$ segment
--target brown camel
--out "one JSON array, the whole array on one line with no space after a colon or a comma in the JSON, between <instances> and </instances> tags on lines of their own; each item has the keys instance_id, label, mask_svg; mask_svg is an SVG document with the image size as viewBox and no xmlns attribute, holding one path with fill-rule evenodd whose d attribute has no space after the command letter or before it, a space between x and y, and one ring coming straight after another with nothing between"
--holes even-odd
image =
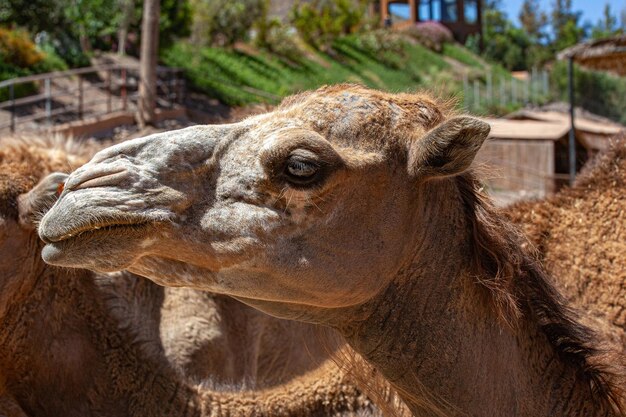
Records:
<instances>
[{"instance_id":1,"label":"brown camel","mask_svg":"<svg viewBox=\"0 0 626 417\"><path fill-rule=\"evenodd\" d=\"M70 270L46 265L39 256L42 246L32 225L33 213L45 210L46 202L52 202L66 175L58 173L49 175L34 189L33 183L50 171L66 168L68 160L76 162L79 158L47 144L20 141L2 144L0 155L0 415L11 417L36 416L148 416L313 415L360 412L367 414L373 411L373 406L332 362L316 352L305 363L300 352L278 351L261 337L234 335L254 317L266 317L276 338L283 340L299 335L304 337L306 327L274 319L225 297L216 297L201 306L218 317L220 324L192 322L199 335L171 331L185 325L194 308L179 313L193 295L187 291L181 296L176 289L164 289L128 273L100 275L84 270ZM245 389L247 377L246 352L254 351L254 343L259 343L260 361L270 361L280 355L281 359L296 365L290 369L276 368L282 377L267 381L261 379L256 386L264 390L249 391ZM182 352L200 358L199 363L188 363ZM178 366L193 373L191 382L177 370ZM161 345L182 343L169 350ZM207 330L219 334L208 338ZM225 344L231 351L219 350Z\"/></svg>"},{"instance_id":2,"label":"brown camel","mask_svg":"<svg viewBox=\"0 0 626 417\"><path fill-rule=\"evenodd\" d=\"M59 199L41 221L38 232L46 244L42 254L47 263L105 271L127 269L167 286L186 286L227 294L272 315L332 326L397 389L414 413L484 416L620 416L623 399L619 377L609 371L615 360L598 355L597 339L580 321L524 246L525 238L480 195L478 182L468 168L489 131L489 125L470 117L456 117L428 95L388 94L345 84L287 98L277 110L230 125L194 127L130 141L99 152L91 161L71 174Z\"/></svg>"},{"instance_id":3,"label":"brown camel","mask_svg":"<svg viewBox=\"0 0 626 417\"><path fill-rule=\"evenodd\" d=\"M564 189L554 196L543 200L517 203L507 208L504 213L514 222L521 226L540 255L542 262L554 278L556 284L570 301L598 322L604 324L626 351L626 269L623 261L626 257L626 168L626 138L615 141L608 151L602 153L586 166L573 187Z\"/></svg>"}]
</instances>

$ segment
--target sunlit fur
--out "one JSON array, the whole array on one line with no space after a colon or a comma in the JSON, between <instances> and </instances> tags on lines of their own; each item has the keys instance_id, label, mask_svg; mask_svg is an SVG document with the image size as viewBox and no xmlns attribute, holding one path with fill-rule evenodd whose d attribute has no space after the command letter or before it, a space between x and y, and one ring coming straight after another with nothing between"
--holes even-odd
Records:
<instances>
[{"instance_id":1,"label":"sunlit fur","mask_svg":"<svg viewBox=\"0 0 626 417\"><path fill-rule=\"evenodd\" d=\"M51 171L67 171L83 162L98 145L92 142L80 143L19 137L3 140L0 149L0 351L0 414L11 417L62 416L218 416L241 415L303 416L324 414L353 415L370 415L376 411L371 403L319 348L310 326L275 319L228 298L185 289L166 289L126 272L106 275L45 265L40 256L41 244L31 223L42 213L32 213L30 209L42 210L56 199L57 183L42 188L18 205L19 199ZM311 346L307 353L301 347L308 339Z\"/></svg>"},{"instance_id":2,"label":"sunlit fur","mask_svg":"<svg viewBox=\"0 0 626 417\"><path fill-rule=\"evenodd\" d=\"M598 354L601 337L592 333L558 292L520 232L483 197L470 165L489 132L489 125L475 118L452 113L447 105L426 94L390 94L352 85L328 86L287 99L275 111L226 126L200 126L143 138L104 150L72 174L61 197L43 219L38 231L47 244L43 253L49 263L98 270L130 269L166 286L185 286L227 294L274 316L331 326L397 390L414 414L497 416L621 416L619 377L608 358ZM320 165L320 180L305 188L287 179L282 168L291 155L305 152ZM152 245L140 245L149 237Z\"/></svg>"}]
</instances>

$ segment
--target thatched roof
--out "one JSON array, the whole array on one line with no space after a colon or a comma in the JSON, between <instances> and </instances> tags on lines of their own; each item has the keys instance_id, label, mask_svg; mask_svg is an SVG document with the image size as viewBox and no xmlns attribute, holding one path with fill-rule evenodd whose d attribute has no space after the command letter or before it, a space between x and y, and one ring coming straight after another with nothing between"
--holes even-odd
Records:
<instances>
[{"instance_id":1,"label":"thatched roof","mask_svg":"<svg viewBox=\"0 0 626 417\"><path fill-rule=\"evenodd\" d=\"M531 140L545 140L556 141L565 136L571 128L568 121L548 121L526 120L494 119L488 118L481 119L487 123L492 127L488 138L494 139Z\"/></svg>"},{"instance_id":2,"label":"thatched roof","mask_svg":"<svg viewBox=\"0 0 626 417\"><path fill-rule=\"evenodd\" d=\"M619 135L626 131L625 127L609 120L597 117L583 115L577 112L575 119L575 126L577 131L587 132L595 134L604 135L611 137ZM520 120L530 120L543 121L555 123L565 123L569 129L570 123L570 114L563 112L546 110L540 110L522 109L507 116L507 119Z\"/></svg>"},{"instance_id":3,"label":"thatched roof","mask_svg":"<svg viewBox=\"0 0 626 417\"><path fill-rule=\"evenodd\" d=\"M582 43L566 49L562 51L558 54L558 59L568 59L573 58L576 63L589 69L609 71L622 76L626 76L626 35L619 36Z\"/></svg>"}]
</instances>

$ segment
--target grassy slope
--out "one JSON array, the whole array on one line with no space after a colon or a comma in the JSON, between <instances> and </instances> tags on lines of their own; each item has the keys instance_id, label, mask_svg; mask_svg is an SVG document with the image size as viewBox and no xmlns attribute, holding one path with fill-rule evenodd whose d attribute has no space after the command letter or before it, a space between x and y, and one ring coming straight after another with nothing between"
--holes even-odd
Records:
<instances>
[{"instance_id":1,"label":"grassy slope","mask_svg":"<svg viewBox=\"0 0 626 417\"><path fill-rule=\"evenodd\" d=\"M180 42L164 52L161 58L168 65L184 68L192 87L217 98L228 105L243 105L258 102L278 102L280 98L298 91L315 88L322 85L344 82L354 82L389 91L408 91L424 88L432 89L445 96L458 95L462 88L462 72L466 69L476 71L488 69L485 63L466 49L457 45L446 46L442 55L434 53L418 44L406 43L403 54L389 57L383 60L360 47L357 37L351 36L342 39L335 44L333 57L322 54L304 59L297 64L287 62L266 52L245 53L240 50L228 50L216 48L196 48L187 43ZM455 66L445 60L445 55L457 62Z\"/></svg>"}]
</instances>

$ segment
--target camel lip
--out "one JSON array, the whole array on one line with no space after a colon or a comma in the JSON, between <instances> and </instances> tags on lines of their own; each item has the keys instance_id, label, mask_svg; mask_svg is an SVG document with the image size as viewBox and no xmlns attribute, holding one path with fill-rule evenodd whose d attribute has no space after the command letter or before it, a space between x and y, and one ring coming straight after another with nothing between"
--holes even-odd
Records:
<instances>
[{"instance_id":1,"label":"camel lip","mask_svg":"<svg viewBox=\"0 0 626 417\"><path fill-rule=\"evenodd\" d=\"M49 236L45 235L39 237L47 244L52 244L74 240L79 238L106 232L116 231L124 229L137 229L143 226L148 226L149 221L144 220L142 221L131 221L123 222L119 221L110 223L86 225L77 227L73 229L66 230L63 234L55 236Z\"/></svg>"},{"instance_id":2,"label":"camel lip","mask_svg":"<svg viewBox=\"0 0 626 417\"><path fill-rule=\"evenodd\" d=\"M97 229L91 229L85 230L77 234L72 234L70 238L68 233L65 239L45 242L46 243L42 249L41 255L43 260L48 264L67 267L85 267L84 265L75 263L77 257L83 259L85 256L97 258L103 248L111 242L133 234L140 234L151 226L149 222L141 223L102 226Z\"/></svg>"}]
</instances>

